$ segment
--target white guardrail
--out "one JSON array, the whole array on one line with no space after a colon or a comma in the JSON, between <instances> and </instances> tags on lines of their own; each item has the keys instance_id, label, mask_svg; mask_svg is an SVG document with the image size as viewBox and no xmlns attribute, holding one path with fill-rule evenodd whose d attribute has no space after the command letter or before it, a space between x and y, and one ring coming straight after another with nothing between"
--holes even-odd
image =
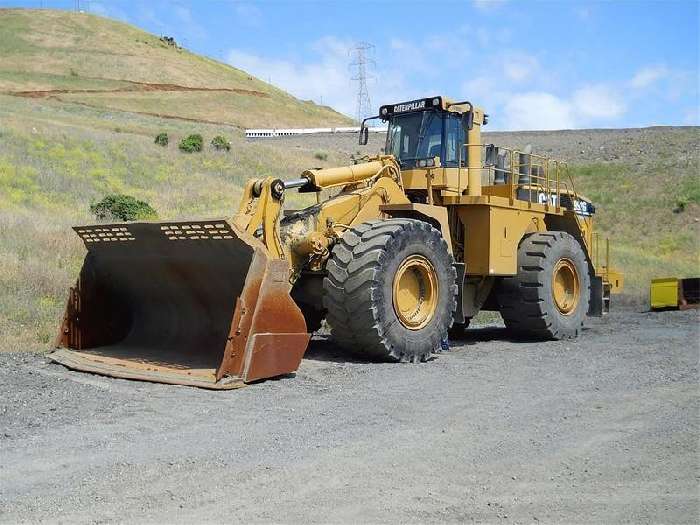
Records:
<instances>
[{"instance_id":1,"label":"white guardrail","mask_svg":"<svg viewBox=\"0 0 700 525\"><path fill-rule=\"evenodd\" d=\"M338 127L334 128L313 128L265 129L245 129L246 138L266 138L313 134L355 133L359 133L361 127ZM380 127L368 127L369 133L385 133L388 128L379 126Z\"/></svg>"}]
</instances>

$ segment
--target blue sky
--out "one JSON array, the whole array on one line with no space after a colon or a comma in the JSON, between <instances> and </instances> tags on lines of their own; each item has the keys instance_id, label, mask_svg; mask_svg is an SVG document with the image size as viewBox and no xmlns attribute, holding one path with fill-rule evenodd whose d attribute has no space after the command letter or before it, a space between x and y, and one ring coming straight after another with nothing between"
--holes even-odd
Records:
<instances>
[{"instance_id":1,"label":"blue sky","mask_svg":"<svg viewBox=\"0 0 700 525\"><path fill-rule=\"evenodd\" d=\"M356 87L351 78L349 50L359 40L375 45L369 88L372 106L436 94L473 101L491 114L490 129L546 129L699 124L699 1L629 1L607 2L559 1L526 2L521 0L400 2L388 1L316 1L148 0L82 0L83 9L132 23L154 33L171 35L190 49L229 63L277 85L296 96L327 104L349 115L355 114ZM0 6L74 8L76 1L44 0L10 2L0 0Z\"/></svg>"}]
</instances>

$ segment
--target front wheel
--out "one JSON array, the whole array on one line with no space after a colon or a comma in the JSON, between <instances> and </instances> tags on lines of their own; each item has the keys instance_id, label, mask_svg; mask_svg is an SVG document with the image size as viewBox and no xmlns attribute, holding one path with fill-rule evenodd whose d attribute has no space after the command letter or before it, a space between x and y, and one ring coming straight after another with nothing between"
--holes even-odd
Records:
<instances>
[{"instance_id":1,"label":"front wheel","mask_svg":"<svg viewBox=\"0 0 700 525\"><path fill-rule=\"evenodd\" d=\"M590 277L586 256L579 242L567 232L541 232L531 234L522 240L518 250L518 275L501 279L497 292L500 312L508 329L519 334L540 339L567 339L577 337L582 329L588 309L590 297Z\"/></svg>"},{"instance_id":2,"label":"front wheel","mask_svg":"<svg viewBox=\"0 0 700 525\"><path fill-rule=\"evenodd\" d=\"M327 265L327 276L324 280L324 304L333 339L341 346L362 357L377 360L418 362L427 360L431 353L439 350L451 325L456 305L457 289L454 261L440 232L425 222L409 219L386 219L367 222L347 230L334 248Z\"/></svg>"}]
</instances>

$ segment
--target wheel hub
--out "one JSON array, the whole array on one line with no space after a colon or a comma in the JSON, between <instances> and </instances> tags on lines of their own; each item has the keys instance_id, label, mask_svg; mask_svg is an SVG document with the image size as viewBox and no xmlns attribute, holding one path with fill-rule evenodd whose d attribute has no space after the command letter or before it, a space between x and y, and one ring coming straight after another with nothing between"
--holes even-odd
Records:
<instances>
[{"instance_id":1,"label":"wheel hub","mask_svg":"<svg viewBox=\"0 0 700 525\"><path fill-rule=\"evenodd\" d=\"M438 295L438 279L434 268L428 259L420 255L412 255L405 259L399 267L395 275L393 285L393 306L399 320L404 327L413 330L418 330L426 326L433 318L437 307Z\"/></svg>"},{"instance_id":2,"label":"wheel hub","mask_svg":"<svg viewBox=\"0 0 700 525\"><path fill-rule=\"evenodd\" d=\"M575 264L571 260L563 258L558 261L554 269L552 277L552 292L555 305L562 315L568 315L574 312L579 302L580 296L580 282L577 270Z\"/></svg>"}]
</instances>

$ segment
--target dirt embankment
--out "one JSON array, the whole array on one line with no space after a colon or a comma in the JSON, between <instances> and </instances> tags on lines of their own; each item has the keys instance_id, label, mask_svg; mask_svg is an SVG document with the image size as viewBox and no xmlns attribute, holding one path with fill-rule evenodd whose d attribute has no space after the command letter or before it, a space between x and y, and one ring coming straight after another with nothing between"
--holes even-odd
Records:
<instances>
[{"instance_id":1,"label":"dirt embankment","mask_svg":"<svg viewBox=\"0 0 700 525\"><path fill-rule=\"evenodd\" d=\"M96 80L125 83L129 86L119 88L107 89L62 89L40 90L8 91L3 92L3 94L28 98L39 98L56 97L57 95L74 94L107 94L114 93L157 92L223 92L267 98L271 95L260 91L236 88L214 87L204 87L184 86L175 84L149 83L112 79L102 79L94 79Z\"/></svg>"}]
</instances>

